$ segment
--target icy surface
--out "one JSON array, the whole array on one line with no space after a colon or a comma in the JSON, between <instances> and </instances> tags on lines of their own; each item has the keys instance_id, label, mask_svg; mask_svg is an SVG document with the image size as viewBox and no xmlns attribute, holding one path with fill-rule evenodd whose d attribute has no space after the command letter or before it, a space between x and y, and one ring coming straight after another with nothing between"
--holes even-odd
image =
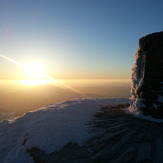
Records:
<instances>
[{"instance_id":1,"label":"icy surface","mask_svg":"<svg viewBox=\"0 0 163 163\"><path fill-rule=\"evenodd\" d=\"M133 67L132 70L131 87L131 94L130 103L129 112L130 112L136 116L142 117L143 115L141 109L140 111L140 107L144 107L144 104L142 103L142 99L140 96L138 99L137 94L144 83L144 67L145 61L143 61L142 56L142 55L139 48L138 49L134 57L135 62Z\"/></svg>"},{"instance_id":2,"label":"icy surface","mask_svg":"<svg viewBox=\"0 0 163 163\"><path fill-rule=\"evenodd\" d=\"M162 119L158 119L154 118L151 116L143 115L143 114L140 108L145 108L146 106L142 103L143 99L140 95L140 97L138 97L138 92L139 92L141 87L143 86L144 82L144 75L145 67L144 69L145 60L142 59L143 52L142 54L139 48L138 49L134 57L135 62L133 67L132 70L131 87L130 107L126 110L128 112L126 113L132 114L137 117L140 118L147 120L154 121L154 122L158 122L162 123L163 121ZM160 95L158 95L158 97L157 101L159 102L163 102L163 97ZM153 108L157 109L158 107L159 106L154 103L153 104Z\"/></svg>"},{"instance_id":3,"label":"icy surface","mask_svg":"<svg viewBox=\"0 0 163 163\"><path fill-rule=\"evenodd\" d=\"M131 107L124 109L127 114L130 114L138 118L140 118L146 120L151 121L159 123L163 123L163 119L160 119L154 118L151 116L143 115L143 114L140 109L139 111L135 109L134 111L133 107L129 106Z\"/></svg>"},{"instance_id":4,"label":"icy surface","mask_svg":"<svg viewBox=\"0 0 163 163\"><path fill-rule=\"evenodd\" d=\"M0 123L0 163L33 163L33 161L26 151L27 149L31 149L32 147L36 147L42 150L46 151L46 153L51 153L57 150L59 150L65 145L70 142L77 143L81 145L89 138L92 136L91 129L88 124L94 117L92 116L100 110L101 106L108 105L128 103L128 99L79 99L77 100L72 100L47 106L36 111L29 112L18 118L13 121L5 120Z\"/></svg>"}]
</instances>

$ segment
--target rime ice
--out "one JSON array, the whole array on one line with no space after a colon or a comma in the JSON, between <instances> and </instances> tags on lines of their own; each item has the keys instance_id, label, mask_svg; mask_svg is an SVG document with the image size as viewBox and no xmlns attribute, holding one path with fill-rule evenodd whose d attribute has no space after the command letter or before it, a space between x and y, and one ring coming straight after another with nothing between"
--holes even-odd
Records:
<instances>
[{"instance_id":1,"label":"rime ice","mask_svg":"<svg viewBox=\"0 0 163 163\"><path fill-rule=\"evenodd\" d=\"M133 68L132 69L132 79L131 96L130 101L131 101L129 110L135 114L138 115L152 116L154 118L158 118L163 119L163 32L157 32L159 33L154 33L146 36L140 39L139 42L139 47L135 55L135 63Z\"/></svg>"}]
</instances>

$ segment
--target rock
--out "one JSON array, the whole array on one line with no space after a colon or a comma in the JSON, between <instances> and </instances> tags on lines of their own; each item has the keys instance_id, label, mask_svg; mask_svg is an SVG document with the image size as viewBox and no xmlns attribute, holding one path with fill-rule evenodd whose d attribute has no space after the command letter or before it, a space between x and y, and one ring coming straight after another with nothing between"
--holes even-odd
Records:
<instances>
[{"instance_id":1,"label":"rock","mask_svg":"<svg viewBox=\"0 0 163 163\"><path fill-rule=\"evenodd\" d=\"M28 150L27 151L33 159L35 163L55 163L53 162L62 163L92 163L92 160L90 158L90 153L85 146L80 146L77 144L71 143L71 142L69 143L63 147L63 149L50 154L46 154L45 151L43 151L37 148L33 148Z\"/></svg>"},{"instance_id":2,"label":"rock","mask_svg":"<svg viewBox=\"0 0 163 163\"><path fill-rule=\"evenodd\" d=\"M149 160L147 161L152 161L152 157L151 144L149 142L145 142L141 144L138 151L138 154L136 162L141 162L146 161Z\"/></svg>"},{"instance_id":3,"label":"rock","mask_svg":"<svg viewBox=\"0 0 163 163\"><path fill-rule=\"evenodd\" d=\"M162 163L163 159L163 154L162 156L163 152L163 141L161 137L159 137L155 140L156 148L156 157L155 158L157 163Z\"/></svg>"},{"instance_id":4,"label":"rock","mask_svg":"<svg viewBox=\"0 0 163 163\"><path fill-rule=\"evenodd\" d=\"M146 36L140 39L139 42L139 47L136 54L135 55L135 64L132 70L133 70L132 76L131 103L131 108L133 108L133 110L137 110L138 113L143 112L144 115L150 115L155 118L159 118L163 119L163 99L159 104L158 101L158 96L162 97L163 91L162 87L163 77L163 32L158 32Z\"/></svg>"}]
</instances>

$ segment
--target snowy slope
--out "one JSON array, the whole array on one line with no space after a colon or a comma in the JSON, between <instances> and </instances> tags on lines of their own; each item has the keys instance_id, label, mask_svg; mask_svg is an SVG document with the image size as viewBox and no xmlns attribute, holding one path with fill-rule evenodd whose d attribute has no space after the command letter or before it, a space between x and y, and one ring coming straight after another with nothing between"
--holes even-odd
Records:
<instances>
[{"instance_id":1,"label":"snowy slope","mask_svg":"<svg viewBox=\"0 0 163 163\"><path fill-rule=\"evenodd\" d=\"M11 112L7 113L3 112L1 113L0 114L0 122L2 120L9 119L12 120L10 119L14 119L15 115L15 113L13 112Z\"/></svg>"},{"instance_id":2,"label":"snowy slope","mask_svg":"<svg viewBox=\"0 0 163 163\"><path fill-rule=\"evenodd\" d=\"M92 136L91 129L88 124L93 118L93 115L100 110L101 106L108 105L116 104L121 103L119 104L127 103L129 99L79 99L77 100L72 100L47 106L38 110L31 112L29 112L18 118L13 121L4 120L0 124L0 163L12 163L10 162L19 163L33 163L32 158L27 154L26 150L33 147L37 147L42 150L46 151L46 153L51 153L57 150L59 150L65 145L70 142L77 143L80 145L86 141L86 140Z\"/></svg>"}]
</instances>

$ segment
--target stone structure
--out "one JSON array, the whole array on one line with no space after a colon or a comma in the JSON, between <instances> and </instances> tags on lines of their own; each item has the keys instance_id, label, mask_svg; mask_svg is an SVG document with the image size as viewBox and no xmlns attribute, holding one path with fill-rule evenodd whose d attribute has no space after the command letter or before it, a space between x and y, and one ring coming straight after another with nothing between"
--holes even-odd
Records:
<instances>
[{"instance_id":1,"label":"stone structure","mask_svg":"<svg viewBox=\"0 0 163 163\"><path fill-rule=\"evenodd\" d=\"M132 82L131 95L131 99L130 110L138 114L150 115L154 118L159 118L163 119L163 32L158 32L146 36L140 39L139 42L139 47L136 54L135 55L135 64L132 70Z\"/></svg>"}]
</instances>

